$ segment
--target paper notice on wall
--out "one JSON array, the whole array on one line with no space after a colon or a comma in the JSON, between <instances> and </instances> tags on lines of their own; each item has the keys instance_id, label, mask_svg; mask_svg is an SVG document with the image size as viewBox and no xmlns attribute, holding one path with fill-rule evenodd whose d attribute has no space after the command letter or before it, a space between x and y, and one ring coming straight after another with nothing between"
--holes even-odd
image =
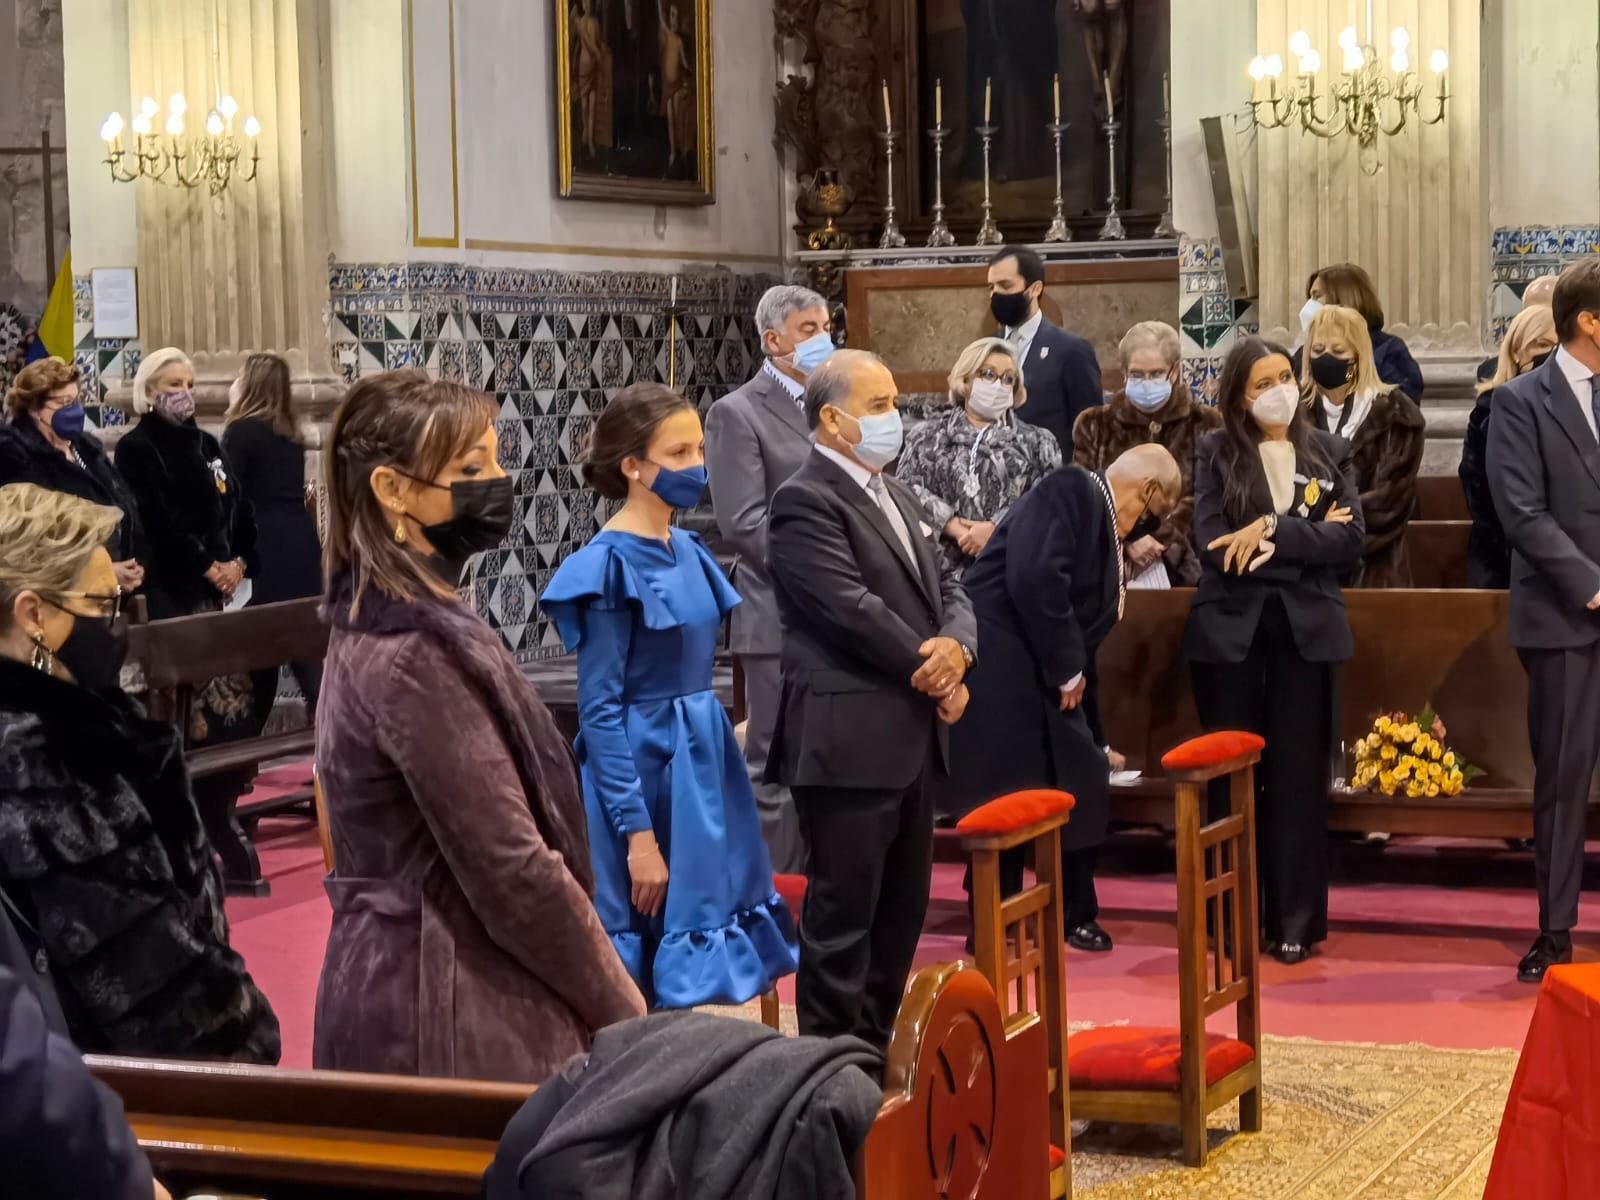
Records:
<instances>
[{"instance_id":1,"label":"paper notice on wall","mask_svg":"<svg viewBox=\"0 0 1600 1200\"><path fill-rule=\"evenodd\" d=\"M95 338L134 338L138 336L136 269L129 268L96 268L91 273L93 309L93 330Z\"/></svg>"}]
</instances>

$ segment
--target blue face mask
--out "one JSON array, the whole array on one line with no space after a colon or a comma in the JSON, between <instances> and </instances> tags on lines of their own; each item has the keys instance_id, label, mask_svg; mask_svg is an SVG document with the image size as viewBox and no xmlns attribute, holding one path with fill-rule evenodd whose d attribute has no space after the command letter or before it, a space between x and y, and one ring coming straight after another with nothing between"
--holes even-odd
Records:
<instances>
[{"instance_id":1,"label":"blue face mask","mask_svg":"<svg viewBox=\"0 0 1600 1200\"><path fill-rule=\"evenodd\" d=\"M674 509L689 509L698 505L707 485L707 469L702 465L679 470L660 467L650 486L652 492Z\"/></svg>"},{"instance_id":2,"label":"blue face mask","mask_svg":"<svg viewBox=\"0 0 1600 1200\"><path fill-rule=\"evenodd\" d=\"M1130 380L1126 383L1125 392L1129 401L1141 412L1152 413L1166 404L1172 394L1173 386L1169 379L1162 378L1153 380Z\"/></svg>"},{"instance_id":3,"label":"blue face mask","mask_svg":"<svg viewBox=\"0 0 1600 1200\"><path fill-rule=\"evenodd\" d=\"M850 446L850 451L859 462L875 470L882 470L895 460L901 450L903 442L903 423L898 409L883 414L857 418L847 414L859 427L861 438L859 442Z\"/></svg>"},{"instance_id":4,"label":"blue face mask","mask_svg":"<svg viewBox=\"0 0 1600 1200\"><path fill-rule=\"evenodd\" d=\"M804 375L809 376L833 353L835 349L830 332L821 332L806 340L797 344L793 352L792 358L795 369Z\"/></svg>"},{"instance_id":5,"label":"blue face mask","mask_svg":"<svg viewBox=\"0 0 1600 1200\"><path fill-rule=\"evenodd\" d=\"M58 409L52 414L50 424L56 435L63 438L74 438L81 434L84 428L86 416L84 408L81 403L75 403Z\"/></svg>"}]
</instances>

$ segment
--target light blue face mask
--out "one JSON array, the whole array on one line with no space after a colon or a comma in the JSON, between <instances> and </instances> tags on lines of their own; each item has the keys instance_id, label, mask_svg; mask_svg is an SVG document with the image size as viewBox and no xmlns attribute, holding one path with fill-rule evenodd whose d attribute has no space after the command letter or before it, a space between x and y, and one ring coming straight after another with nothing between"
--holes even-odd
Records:
<instances>
[{"instance_id":1,"label":"light blue face mask","mask_svg":"<svg viewBox=\"0 0 1600 1200\"><path fill-rule=\"evenodd\" d=\"M860 442L850 446L850 453L861 463L875 470L882 470L895 460L903 446L903 423L898 409L887 413L859 418L844 413L857 423L861 434Z\"/></svg>"},{"instance_id":2,"label":"light blue face mask","mask_svg":"<svg viewBox=\"0 0 1600 1200\"><path fill-rule=\"evenodd\" d=\"M1173 386L1168 378L1128 380L1124 389L1128 399L1140 412L1152 413L1166 404L1172 394Z\"/></svg>"},{"instance_id":3,"label":"light blue face mask","mask_svg":"<svg viewBox=\"0 0 1600 1200\"><path fill-rule=\"evenodd\" d=\"M795 346L792 357L795 369L807 377L813 372L833 353L835 349L830 332L821 332Z\"/></svg>"}]
</instances>

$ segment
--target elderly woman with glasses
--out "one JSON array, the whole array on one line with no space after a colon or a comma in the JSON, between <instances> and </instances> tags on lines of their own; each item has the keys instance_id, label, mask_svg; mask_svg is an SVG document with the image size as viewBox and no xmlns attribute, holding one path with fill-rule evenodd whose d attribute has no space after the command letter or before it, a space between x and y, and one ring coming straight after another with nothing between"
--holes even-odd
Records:
<instances>
[{"instance_id":1,"label":"elderly woman with glasses","mask_svg":"<svg viewBox=\"0 0 1600 1200\"><path fill-rule=\"evenodd\" d=\"M1026 400L1022 366L1012 345L1000 338L985 337L964 348L949 374L950 411L933 416L908 432L896 475L913 488L934 518L943 555L952 567L963 570L985 548L999 520L1012 503L1047 473L1061 465L1060 446L1047 430L1018 421L1013 414Z\"/></svg>"},{"instance_id":2,"label":"elderly woman with glasses","mask_svg":"<svg viewBox=\"0 0 1600 1200\"><path fill-rule=\"evenodd\" d=\"M279 1029L271 1009L229 943L221 877L192 796L176 729L147 717L116 685L127 643L117 580L106 543L123 519L118 509L29 484L0 487L0 770L0 903L38 971L52 984L74 1043L83 1052L275 1064L279 1055Z\"/></svg>"}]
</instances>

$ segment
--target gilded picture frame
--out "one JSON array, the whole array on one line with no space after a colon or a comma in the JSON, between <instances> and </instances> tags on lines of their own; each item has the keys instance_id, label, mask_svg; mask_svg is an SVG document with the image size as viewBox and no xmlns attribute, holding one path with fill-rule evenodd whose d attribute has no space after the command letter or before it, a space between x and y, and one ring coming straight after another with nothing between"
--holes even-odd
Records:
<instances>
[{"instance_id":1,"label":"gilded picture frame","mask_svg":"<svg viewBox=\"0 0 1600 1200\"><path fill-rule=\"evenodd\" d=\"M561 198L683 205L711 204L715 198L714 73L711 0L555 0L555 28L558 191Z\"/></svg>"}]
</instances>

